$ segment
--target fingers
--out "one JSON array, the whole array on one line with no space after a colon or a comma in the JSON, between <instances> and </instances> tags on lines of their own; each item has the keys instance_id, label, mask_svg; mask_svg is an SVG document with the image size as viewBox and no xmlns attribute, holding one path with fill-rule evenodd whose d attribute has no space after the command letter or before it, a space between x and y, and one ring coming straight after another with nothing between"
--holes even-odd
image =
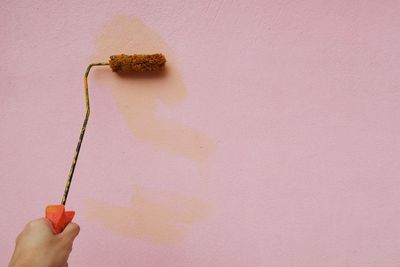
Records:
<instances>
[{"instance_id":1,"label":"fingers","mask_svg":"<svg viewBox=\"0 0 400 267\"><path fill-rule=\"evenodd\" d=\"M65 228L61 234L60 234L63 239L65 238L66 239L71 242L74 241L74 240L79 233L80 232L80 228L78 224L74 223L69 223Z\"/></svg>"},{"instance_id":2,"label":"fingers","mask_svg":"<svg viewBox=\"0 0 400 267\"><path fill-rule=\"evenodd\" d=\"M26 225L25 230L36 232L40 231L41 233L52 234L52 227L51 222L50 222L45 218L41 218L31 221Z\"/></svg>"},{"instance_id":3,"label":"fingers","mask_svg":"<svg viewBox=\"0 0 400 267\"><path fill-rule=\"evenodd\" d=\"M49 226L49 221L48 223L47 219L43 218L37 218L39 219L35 219L29 222L28 221L27 227L40 228L44 228L48 226Z\"/></svg>"}]
</instances>

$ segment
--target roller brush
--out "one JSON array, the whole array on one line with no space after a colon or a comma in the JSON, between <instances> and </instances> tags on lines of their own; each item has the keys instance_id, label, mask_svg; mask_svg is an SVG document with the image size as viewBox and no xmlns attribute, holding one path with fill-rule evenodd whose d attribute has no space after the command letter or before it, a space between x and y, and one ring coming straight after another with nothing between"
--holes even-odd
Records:
<instances>
[{"instance_id":1,"label":"roller brush","mask_svg":"<svg viewBox=\"0 0 400 267\"><path fill-rule=\"evenodd\" d=\"M61 233L67 224L71 222L75 214L75 211L66 211L65 206L72 180L75 169L81 146L87 125L90 114L90 109L88 85L87 78L92 67L97 66L109 66L113 72L122 73L148 73L161 72L165 66L166 60L163 54L157 53L158 54L143 55L139 54L131 55L127 55L123 54L119 55L112 55L108 62L91 63L87 68L84 77L84 84L86 107L86 113L81 131L74 155L72 163L60 205L50 205L46 207L45 214L46 218L52 223L54 233L56 234Z\"/></svg>"}]
</instances>

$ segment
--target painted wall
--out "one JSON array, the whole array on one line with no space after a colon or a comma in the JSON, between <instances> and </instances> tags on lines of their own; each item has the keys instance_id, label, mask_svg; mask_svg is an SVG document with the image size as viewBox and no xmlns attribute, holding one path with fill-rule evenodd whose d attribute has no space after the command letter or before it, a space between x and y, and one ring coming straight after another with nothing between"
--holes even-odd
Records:
<instances>
[{"instance_id":1,"label":"painted wall","mask_svg":"<svg viewBox=\"0 0 400 267\"><path fill-rule=\"evenodd\" d=\"M77 211L76 221L82 229L70 258L70 266L400 266L400 72L399 1L96 1L3 1L0 11L1 54L0 75L0 230L0 265L6 265L12 252L15 237L27 221L42 216L46 205L56 203L60 200L84 114L83 73L89 62L106 60L110 54L162 52L168 57L168 68L165 75L152 78L122 78L105 68L95 69L89 79L92 113L67 205Z\"/></svg>"}]
</instances>

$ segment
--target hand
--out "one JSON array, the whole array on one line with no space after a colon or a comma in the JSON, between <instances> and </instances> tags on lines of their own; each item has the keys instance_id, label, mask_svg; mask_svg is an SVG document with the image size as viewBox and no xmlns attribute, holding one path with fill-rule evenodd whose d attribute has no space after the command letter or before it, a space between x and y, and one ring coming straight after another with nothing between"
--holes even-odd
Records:
<instances>
[{"instance_id":1,"label":"hand","mask_svg":"<svg viewBox=\"0 0 400 267\"><path fill-rule=\"evenodd\" d=\"M43 267L63 267L68 266L67 261L72 249L73 241L79 233L80 229L78 225L73 223L68 224L62 233L54 235L52 231L52 227L50 222L44 218L30 221L16 239L16 245L14 253L10 262L9 267L34 267L38 266Z\"/></svg>"}]
</instances>

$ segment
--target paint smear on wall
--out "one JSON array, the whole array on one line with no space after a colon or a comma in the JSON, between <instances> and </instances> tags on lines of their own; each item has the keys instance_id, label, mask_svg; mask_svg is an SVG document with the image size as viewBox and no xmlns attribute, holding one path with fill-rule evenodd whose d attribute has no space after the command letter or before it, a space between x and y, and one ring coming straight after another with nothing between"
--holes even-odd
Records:
<instances>
[{"instance_id":1,"label":"paint smear on wall","mask_svg":"<svg viewBox=\"0 0 400 267\"><path fill-rule=\"evenodd\" d=\"M160 52L166 55L167 61L166 73L159 75L140 75L122 76L106 70L97 69L93 74L96 80L106 87L111 88L115 101L127 120L132 133L139 140L168 152L194 160L199 162L201 168L213 149L213 145L211 141L206 135L191 127L169 119L163 118L157 114L157 106L160 102L167 105L177 104L185 98L186 90L173 59L173 54L171 50L158 34L147 27L138 18L123 16L117 16L107 25L97 38L97 51L91 61L103 61L113 54L155 53Z\"/></svg>"},{"instance_id":2,"label":"paint smear on wall","mask_svg":"<svg viewBox=\"0 0 400 267\"><path fill-rule=\"evenodd\" d=\"M185 196L169 192L161 192L147 189L136 186L133 193L131 206L127 207L110 205L96 200L91 200L87 201L87 205L88 215L90 219L98 221L107 228L125 237L135 238L156 243L168 243L175 242L183 238L185 233L192 224L198 222L206 216L208 212L208 205L204 202L195 198Z\"/></svg>"}]
</instances>

